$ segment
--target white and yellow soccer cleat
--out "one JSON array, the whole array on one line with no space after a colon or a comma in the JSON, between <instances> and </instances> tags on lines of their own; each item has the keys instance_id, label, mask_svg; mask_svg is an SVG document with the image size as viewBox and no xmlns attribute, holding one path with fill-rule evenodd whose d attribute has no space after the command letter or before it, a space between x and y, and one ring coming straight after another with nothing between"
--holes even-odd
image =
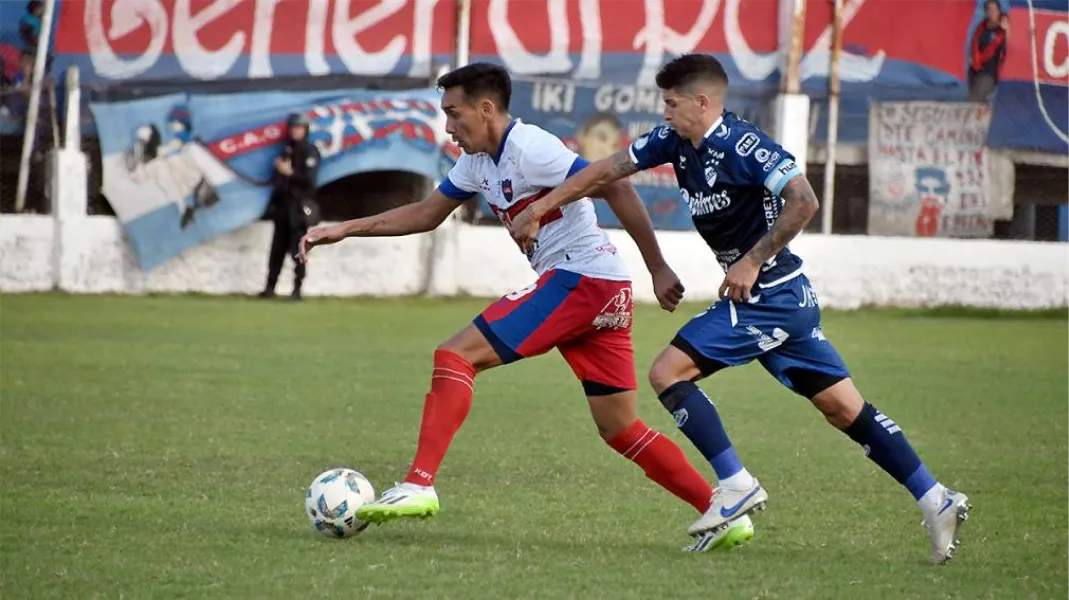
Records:
<instances>
[{"instance_id":1,"label":"white and yellow soccer cleat","mask_svg":"<svg viewBox=\"0 0 1069 600\"><path fill-rule=\"evenodd\" d=\"M768 497L767 493L754 477L751 487L744 490L734 490L721 485L715 494L711 505L707 511L693 524L688 529L689 535L697 535L708 532L715 533L722 529L727 528L729 523L753 512L763 510Z\"/></svg>"},{"instance_id":2,"label":"white and yellow soccer cleat","mask_svg":"<svg viewBox=\"0 0 1069 600\"><path fill-rule=\"evenodd\" d=\"M748 515L743 516L728 523L726 527L721 528L715 532L708 531L697 535L694 542L690 545L684 548L684 552L706 552L720 550L728 550L751 541L755 534L753 523Z\"/></svg>"},{"instance_id":3,"label":"white and yellow soccer cleat","mask_svg":"<svg viewBox=\"0 0 1069 600\"><path fill-rule=\"evenodd\" d=\"M439 500L433 487L422 486L406 482L398 484L384 492L378 500L364 505L357 509L356 516L358 520L379 524L395 519L409 517L428 518L436 516L440 510Z\"/></svg>"}]
</instances>

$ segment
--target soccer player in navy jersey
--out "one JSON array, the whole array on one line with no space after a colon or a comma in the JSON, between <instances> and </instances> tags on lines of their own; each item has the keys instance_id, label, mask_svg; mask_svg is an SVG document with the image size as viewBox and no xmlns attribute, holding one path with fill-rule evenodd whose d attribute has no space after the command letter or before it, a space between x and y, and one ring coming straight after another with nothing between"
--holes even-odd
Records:
<instances>
[{"instance_id":1,"label":"soccer player in navy jersey","mask_svg":"<svg viewBox=\"0 0 1069 600\"><path fill-rule=\"evenodd\" d=\"M729 440L714 403L694 382L724 369L756 360L774 377L792 391L809 399L828 421L865 449L865 455L910 491L923 512L934 562L942 564L949 560L959 542L959 530L970 509L967 497L940 484L928 471L896 423L863 399L854 385L846 366L822 331L817 297L803 272L802 261L786 247L818 211L818 200L792 155L761 130L723 108L729 78L718 60L711 55L691 54L674 59L662 68L655 79L664 96L666 123L637 138L628 149L585 167L513 218L510 229L521 246L537 238L540 218L608 183L663 164L671 164L697 230L726 272L717 302L685 324L651 367L649 378L662 403L672 413L681 430L703 454L717 474L720 488L707 512L689 528L691 534L715 531L739 516L763 508L769 494L745 468Z\"/></svg>"}]
</instances>

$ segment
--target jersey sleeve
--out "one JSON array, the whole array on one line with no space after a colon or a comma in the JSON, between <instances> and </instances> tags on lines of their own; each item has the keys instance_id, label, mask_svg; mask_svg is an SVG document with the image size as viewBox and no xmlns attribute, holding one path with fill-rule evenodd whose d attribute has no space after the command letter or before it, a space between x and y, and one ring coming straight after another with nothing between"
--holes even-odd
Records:
<instances>
[{"instance_id":1,"label":"jersey sleeve","mask_svg":"<svg viewBox=\"0 0 1069 600\"><path fill-rule=\"evenodd\" d=\"M552 188L561 184L566 179L586 167L590 163L565 146L561 140L547 132L539 132L524 148L519 165L524 178L531 185L544 188Z\"/></svg>"},{"instance_id":2,"label":"jersey sleeve","mask_svg":"<svg viewBox=\"0 0 1069 600\"><path fill-rule=\"evenodd\" d=\"M465 201L475 196L479 189L471 165L470 158L466 153L461 155L444 180L441 181L438 187L438 191L447 197L460 202Z\"/></svg>"},{"instance_id":3,"label":"jersey sleeve","mask_svg":"<svg viewBox=\"0 0 1069 600\"><path fill-rule=\"evenodd\" d=\"M763 186L778 197L789 180L804 174L795 161L795 157L768 136L759 131L746 131L737 139L734 148L741 177L747 184Z\"/></svg>"},{"instance_id":4,"label":"jersey sleeve","mask_svg":"<svg viewBox=\"0 0 1069 600\"><path fill-rule=\"evenodd\" d=\"M661 125L640 136L629 146L629 153L632 161L639 170L645 170L673 161L677 152L678 136L668 125Z\"/></svg>"}]
</instances>

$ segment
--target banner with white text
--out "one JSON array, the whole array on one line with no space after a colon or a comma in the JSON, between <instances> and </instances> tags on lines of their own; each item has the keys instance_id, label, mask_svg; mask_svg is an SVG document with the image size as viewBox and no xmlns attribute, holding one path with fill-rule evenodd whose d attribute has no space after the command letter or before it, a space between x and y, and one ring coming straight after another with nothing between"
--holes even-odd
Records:
<instances>
[{"instance_id":1,"label":"banner with white text","mask_svg":"<svg viewBox=\"0 0 1069 600\"><path fill-rule=\"evenodd\" d=\"M437 180L446 166L444 116L438 105L438 93L432 90L381 92L350 90L307 93L270 92L216 95L177 94L130 102L91 104L99 132L103 167L103 190L121 222L142 268L149 271L187 249L260 219L270 198L273 162L287 136L286 119L293 112L305 113L310 121L309 139L321 152L318 186L358 173L382 170L404 170Z\"/></svg>"},{"instance_id":2,"label":"banner with white text","mask_svg":"<svg viewBox=\"0 0 1069 600\"><path fill-rule=\"evenodd\" d=\"M993 234L993 221L1013 211L1009 194L999 194L992 198L985 194L985 143L991 118L991 107L986 104L927 102L903 102L899 103L874 103L870 109L869 164L870 188L868 234L879 235L931 237L988 237Z\"/></svg>"}]
</instances>

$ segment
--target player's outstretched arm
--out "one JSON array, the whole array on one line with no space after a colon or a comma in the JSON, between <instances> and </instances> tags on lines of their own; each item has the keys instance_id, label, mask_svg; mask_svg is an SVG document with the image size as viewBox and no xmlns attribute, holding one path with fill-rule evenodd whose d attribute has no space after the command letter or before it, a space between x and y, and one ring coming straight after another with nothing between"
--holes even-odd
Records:
<instances>
[{"instance_id":1,"label":"player's outstretched arm","mask_svg":"<svg viewBox=\"0 0 1069 600\"><path fill-rule=\"evenodd\" d=\"M300 241L300 259L306 262L308 253L313 247L332 244L349 237L378 237L401 236L430 231L439 226L460 204L435 189L422 201L405 205L370 217L355 219L309 231Z\"/></svg>"},{"instance_id":2,"label":"player's outstretched arm","mask_svg":"<svg viewBox=\"0 0 1069 600\"><path fill-rule=\"evenodd\" d=\"M624 229L635 242L653 279L655 295L660 305L665 311L673 312L682 299L684 288L679 279L666 262L657 241L652 222L646 209L634 188L628 180L622 178L603 186L599 192L615 213Z\"/></svg>"},{"instance_id":3,"label":"player's outstretched arm","mask_svg":"<svg viewBox=\"0 0 1069 600\"><path fill-rule=\"evenodd\" d=\"M803 230L819 209L819 201L804 175L799 174L791 178L786 184L780 194L785 202L782 210L769 232L759 240L743 258L735 263L728 271L720 289L720 297L729 297L736 301L749 301L750 291L757 279L762 265L778 253Z\"/></svg>"},{"instance_id":4,"label":"player's outstretched arm","mask_svg":"<svg viewBox=\"0 0 1069 600\"><path fill-rule=\"evenodd\" d=\"M589 165L567 179L548 194L530 205L528 209L536 222L551 211L582 198L592 196L600 196L599 191L606 185L636 173L639 169L633 161L628 150L624 150Z\"/></svg>"}]
</instances>

